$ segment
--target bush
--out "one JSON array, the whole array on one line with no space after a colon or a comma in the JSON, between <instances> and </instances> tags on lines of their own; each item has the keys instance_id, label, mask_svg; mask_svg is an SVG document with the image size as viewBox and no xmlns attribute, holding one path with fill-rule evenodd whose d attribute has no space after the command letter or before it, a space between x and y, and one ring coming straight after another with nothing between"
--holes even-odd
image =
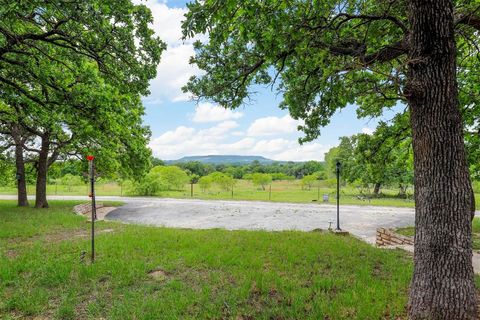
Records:
<instances>
[{"instance_id":1,"label":"bush","mask_svg":"<svg viewBox=\"0 0 480 320\"><path fill-rule=\"evenodd\" d=\"M73 174L65 174L60 180L61 185L63 185L67 187L67 191L72 191L72 187L77 185L81 185L82 183L83 182L81 177L72 175Z\"/></svg>"},{"instance_id":2,"label":"bush","mask_svg":"<svg viewBox=\"0 0 480 320\"><path fill-rule=\"evenodd\" d=\"M190 180L187 174L180 168L176 166L157 166L151 169L150 173L158 174L163 183L166 187L166 190L183 190L185 184L189 183Z\"/></svg>"},{"instance_id":3,"label":"bush","mask_svg":"<svg viewBox=\"0 0 480 320\"><path fill-rule=\"evenodd\" d=\"M325 185L329 188L335 188L337 184L337 182L336 178L329 178L331 179L326 179L325 181Z\"/></svg>"},{"instance_id":4,"label":"bush","mask_svg":"<svg viewBox=\"0 0 480 320\"><path fill-rule=\"evenodd\" d=\"M472 184L472 188L473 186L474 193L480 193L480 181L473 181Z\"/></svg>"},{"instance_id":5,"label":"bush","mask_svg":"<svg viewBox=\"0 0 480 320\"><path fill-rule=\"evenodd\" d=\"M272 176L268 174L260 173L256 173L252 174L252 181L254 185L259 186L264 190L267 185L271 184L272 180Z\"/></svg>"},{"instance_id":6,"label":"bush","mask_svg":"<svg viewBox=\"0 0 480 320\"><path fill-rule=\"evenodd\" d=\"M308 175L304 176L301 180L301 183L302 189L306 189L310 190L312 186L318 183L318 176L314 174L310 174L312 175Z\"/></svg>"},{"instance_id":7,"label":"bush","mask_svg":"<svg viewBox=\"0 0 480 320\"><path fill-rule=\"evenodd\" d=\"M155 195L159 192L168 189L168 187L162 179L159 173L153 172L149 172L142 180L134 183L133 186L135 194L145 196L151 196Z\"/></svg>"},{"instance_id":8,"label":"bush","mask_svg":"<svg viewBox=\"0 0 480 320\"><path fill-rule=\"evenodd\" d=\"M210 189L212 185L212 181L211 177L207 176L204 176L199 179L198 183L202 192L205 192Z\"/></svg>"},{"instance_id":9,"label":"bush","mask_svg":"<svg viewBox=\"0 0 480 320\"><path fill-rule=\"evenodd\" d=\"M244 174L242 178L244 180L252 180L252 178L253 174L251 173L246 173L248 174Z\"/></svg>"},{"instance_id":10,"label":"bush","mask_svg":"<svg viewBox=\"0 0 480 320\"><path fill-rule=\"evenodd\" d=\"M150 196L155 195L159 192L163 191L172 190L179 190L183 189L185 184L189 183L190 179L188 175L181 169L175 166L157 166L152 168L148 174L140 181L134 183L133 185L134 193L138 195Z\"/></svg>"},{"instance_id":11,"label":"bush","mask_svg":"<svg viewBox=\"0 0 480 320\"><path fill-rule=\"evenodd\" d=\"M295 177L287 175L288 174L282 173L273 173L272 175L271 173L272 180L276 181L278 180L282 180L291 181L295 179Z\"/></svg>"},{"instance_id":12,"label":"bush","mask_svg":"<svg viewBox=\"0 0 480 320\"><path fill-rule=\"evenodd\" d=\"M226 174L219 172L214 172L206 176L211 179L212 183L213 183L222 190L227 191L231 190L235 183L235 180L230 176Z\"/></svg>"}]
</instances>

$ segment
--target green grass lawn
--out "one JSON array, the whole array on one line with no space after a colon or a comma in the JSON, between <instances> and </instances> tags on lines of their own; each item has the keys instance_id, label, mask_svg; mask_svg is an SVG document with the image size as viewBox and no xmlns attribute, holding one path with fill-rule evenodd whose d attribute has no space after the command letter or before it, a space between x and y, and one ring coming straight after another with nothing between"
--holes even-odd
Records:
<instances>
[{"instance_id":1,"label":"green grass lawn","mask_svg":"<svg viewBox=\"0 0 480 320\"><path fill-rule=\"evenodd\" d=\"M318 232L279 232L169 229L129 225L111 222L97 222L97 261L92 265L80 261L81 251L89 252L89 225L84 218L71 214L71 207L76 203L51 201L51 209L40 210L16 208L14 202L0 201L0 319L32 318L83 319L358 319L398 319L404 317L408 286L412 267L411 258L401 250L379 250L354 238ZM155 270L158 277L154 278L148 273Z\"/></svg>"}]
</instances>

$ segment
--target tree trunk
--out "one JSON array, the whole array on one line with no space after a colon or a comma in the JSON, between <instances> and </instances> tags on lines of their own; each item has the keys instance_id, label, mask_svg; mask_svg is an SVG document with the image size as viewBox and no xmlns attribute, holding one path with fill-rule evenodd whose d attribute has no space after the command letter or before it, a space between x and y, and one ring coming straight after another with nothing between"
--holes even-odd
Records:
<instances>
[{"instance_id":1,"label":"tree trunk","mask_svg":"<svg viewBox=\"0 0 480 320\"><path fill-rule=\"evenodd\" d=\"M399 187L399 191L397 196L400 198L407 198L406 189L407 191L407 185L400 184Z\"/></svg>"},{"instance_id":2,"label":"tree trunk","mask_svg":"<svg viewBox=\"0 0 480 320\"><path fill-rule=\"evenodd\" d=\"M413 139L415 178L415 202L416 200L414 271L410 289L409 304L409 318L414 319L476 319L477 306L475 292L471 242L472 192L464 147L462 121L457 99L456 64L456 47L454 35L453 12L453 4L451 0L409 0L410 42L408 80L405 92L409 102Z\"/></svg>"},{"instance_id":3,"label":"tree trunk","mask_svg":"<svg viewBox=\"0 0 480 320\"><path fill-rule=\"evenodd\" d=\"M374 187L374 191L373 192L375 197L378 197L380 192L381 184L382 183L375 183Z\"/></svg>"},{"instance_id":4,"label":"tree trunk","mask_svg":"<svg viewBox=\"0 0 480 320\"><path fill-rule=\"evenodd\" d=\"M15 145L15 157L16 169L17 191L17 205L21 207L25 207L29 206L27 195L27 186L25 174L25 165L23 153L23 138L20 130L18 124L13 124L11 132Z\"/></svg>"},{"instance_id":5,"label":"tree trunk","mask_svg":"<svg viewBox=\"0 0 480 320\"><path fill-rule=\"evenodd\" d=\"M37 167L36 195L35 208L48 208L47 195L47 183L48 161L48 157L50 145L50 137L48 133L45 133L41 139L41 147Z\"/></svg>"}]
</instances>

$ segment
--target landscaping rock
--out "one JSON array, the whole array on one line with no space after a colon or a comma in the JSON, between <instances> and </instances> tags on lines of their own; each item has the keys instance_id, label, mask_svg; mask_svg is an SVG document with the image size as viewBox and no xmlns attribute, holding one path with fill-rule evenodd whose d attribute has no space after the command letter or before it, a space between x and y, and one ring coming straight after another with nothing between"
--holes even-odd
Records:
<instances>
[{"instance_id":1,"label":"landscaping rock","mask_svg":"<svg viewBox=\"0 0 480 320\"><path fill-rule=\"evenodd\" d=\"M413 246L414 242L413 237L409 237L395 233L393 230L385 228L378 228L376 234L376 245L379 246L391 246L404 245Z\"/></svg>"}]
</instances>

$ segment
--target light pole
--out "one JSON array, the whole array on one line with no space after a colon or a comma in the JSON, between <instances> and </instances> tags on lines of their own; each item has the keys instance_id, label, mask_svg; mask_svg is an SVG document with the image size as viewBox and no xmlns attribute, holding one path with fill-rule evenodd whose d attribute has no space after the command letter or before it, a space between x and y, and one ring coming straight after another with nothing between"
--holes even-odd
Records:
<instances>
[{"instance_id":1,"label":"light pole","mask_svg":"<svg viewBox=\"0 0 480 320\"><path fill-rule=\"evenodd\" d=\"M340 192L339 194L340 186L340 182L339 184L340 178L340 174L341 164L338 160L336 163L336 167L337 185L337 224L336 231L341 231L340 225L339 214L339 210Z\"/></svg>"},{"instance_id":2,"label":"light pole","mask_svg":"<svg viewBox=\"0 0 480 320\"><path fill-rule=\"evenodd\" d=\"M95 259L95 244L94 240L95 236L95 227L96 213L95 192L94 187L95 177L94 158L95 157L90 155L86 157L89 163L90 179L90 195L92 199L91 223L91 262L93 263Z\"/></svg>"}]
</instances>

